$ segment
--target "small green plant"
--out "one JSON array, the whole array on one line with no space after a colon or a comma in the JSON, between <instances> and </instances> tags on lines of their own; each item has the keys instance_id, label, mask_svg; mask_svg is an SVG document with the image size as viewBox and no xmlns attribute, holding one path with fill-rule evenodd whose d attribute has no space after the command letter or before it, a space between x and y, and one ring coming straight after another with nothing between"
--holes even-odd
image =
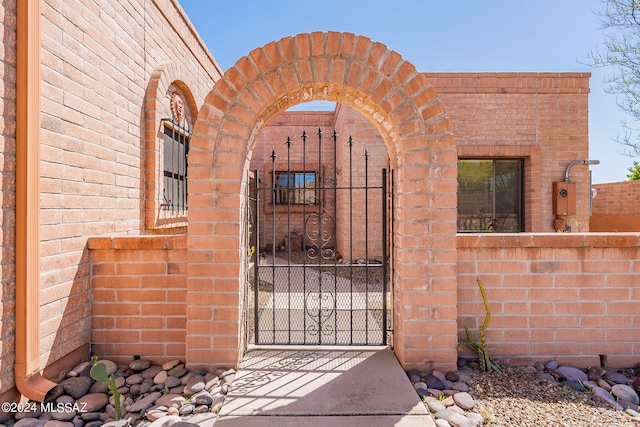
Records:
<instances>
[{"instance_id":1,"label":"small green plant","mask_svg":"<svg viewBox=\"0 0 640 427\"><path fill-rule=\"evenodd\" d=\"M490 307L482 281L477 279L478 284L484 304L486 314L483 324L479 329L479 344L472 340L470 333L467 327L465 327L465 331L467 340L461 343L476 353L479 358L480 367L482 372L488 372L492 370L499 372L503 372L496 363L492 361L486 348L485 335L484 333L489 324L491 317Z\"/></svg>"},{"instance_id":2,"label":"small green plant","mask_svg":"<svg viewBox=\"0 0 640 427\"><path fill-rule=\"evenodd\" d=\"M94 380L99 381L106 382L108 385L114 397L114 401L117 419L120 420L122 417L120 399L121 396L117 388L113 374L109 375L107 371L107 367L104 363L98 362L97 356L92 356L93 365L90 371L90 375Z\"/></svg>"}]
</instances>

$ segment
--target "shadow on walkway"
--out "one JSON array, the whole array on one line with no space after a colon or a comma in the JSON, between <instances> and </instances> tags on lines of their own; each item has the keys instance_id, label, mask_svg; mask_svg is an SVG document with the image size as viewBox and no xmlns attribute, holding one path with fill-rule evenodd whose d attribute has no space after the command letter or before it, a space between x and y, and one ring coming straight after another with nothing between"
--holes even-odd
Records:
<instances>
[{"instance_id":1,"label":"shadow on walkway","mask_svg":"<svg viewBox=\"0 0 640 427\"><path fill-rule=\"evenodd\" d=\"M390 348L319 348L299 349L286 348L272 349L250 349L244 357L215 425L219 427L236 427L267 426L271 427L308 426L365 426L369 427L396 426L409 427L416 426L429 427L436 426Z\"/></svg>"}]
</instances>

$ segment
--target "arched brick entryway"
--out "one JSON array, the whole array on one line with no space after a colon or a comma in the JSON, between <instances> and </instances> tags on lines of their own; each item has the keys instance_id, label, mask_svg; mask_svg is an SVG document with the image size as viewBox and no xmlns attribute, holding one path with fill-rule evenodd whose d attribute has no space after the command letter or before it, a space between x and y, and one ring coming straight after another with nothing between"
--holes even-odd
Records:
<instances>
[{"instance_id":1,"label":"arched brick entryway","mask_svg":"<svg viewBox=\"0 0 640 427\"><path fill-rule=\"evenodd\" d=\"M187 334L187 363L192 366L235 365L243 351L241 314L243 297L245 250L242 246L245 202L243 196L249 161L256 137L267 122L290 106L313 100L327 100L348 105L358 110L377 127L387 146L395 181L393 254L394 292L394 350L404 367L428 364L451 369L456 361L457 328L456 255L456 154L454 142L444 108L427 79L397 53L367 38L347 33L319 32L288 37L256 49L241 59L215 84L198 115L189 156L189 174Z\"/></svg>"}]
</instances>

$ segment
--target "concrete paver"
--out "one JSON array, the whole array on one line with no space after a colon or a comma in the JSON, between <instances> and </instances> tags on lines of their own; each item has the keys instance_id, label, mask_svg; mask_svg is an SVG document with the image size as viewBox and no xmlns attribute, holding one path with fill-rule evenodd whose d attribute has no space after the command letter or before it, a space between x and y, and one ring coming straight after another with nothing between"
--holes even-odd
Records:
<instances>
[{"instance_id":1,"label":"concrete paver","mask_svg":"<svg viewBox=\"0 0 640 427\"><path fill-rule=\"evenodd\" d=\"M286 347L278 349L252 349L245 355L215 424L220 427L283 426L365 426L370 427L395 426L408 427L419 426L434 427L435 424L391 350L387 348L336 348L294 349Z\"/></svg>"}]
</instances>

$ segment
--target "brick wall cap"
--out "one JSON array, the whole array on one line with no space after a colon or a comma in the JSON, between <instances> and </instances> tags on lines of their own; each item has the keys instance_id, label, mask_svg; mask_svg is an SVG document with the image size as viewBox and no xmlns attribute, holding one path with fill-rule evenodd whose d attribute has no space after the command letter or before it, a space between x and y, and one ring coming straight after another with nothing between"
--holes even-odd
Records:
<instances>
[{"instance_id":1,"label":"brick wall cap","mask_svg":"<svg viewBox=\"0 0 640 427\"><path fill-rule=\"evenodd\" d=\"M640 247L640 233L629 232L611 233L599 232L601 233L501 233L497 234L479 233L461 233L457 235L457 248L493 248L497 247L512 248L539 247L562 248L570 247L577 248L600 247L604 248L617 247Z\"/></svg>"},{"instance_id":2,"label":"brick wall cap","mask_svg":"<svg viewBox=\"0 0 640 427\"><path fill-rule=\"evenodd\" d=\"M157 235L153 236L132 236L110 237L93 237L88 239L88 249L95 250L112 250L149 249L186 249L187 245L187 240L186 236L180 235Z\"/></svg>"}]
</instances>

